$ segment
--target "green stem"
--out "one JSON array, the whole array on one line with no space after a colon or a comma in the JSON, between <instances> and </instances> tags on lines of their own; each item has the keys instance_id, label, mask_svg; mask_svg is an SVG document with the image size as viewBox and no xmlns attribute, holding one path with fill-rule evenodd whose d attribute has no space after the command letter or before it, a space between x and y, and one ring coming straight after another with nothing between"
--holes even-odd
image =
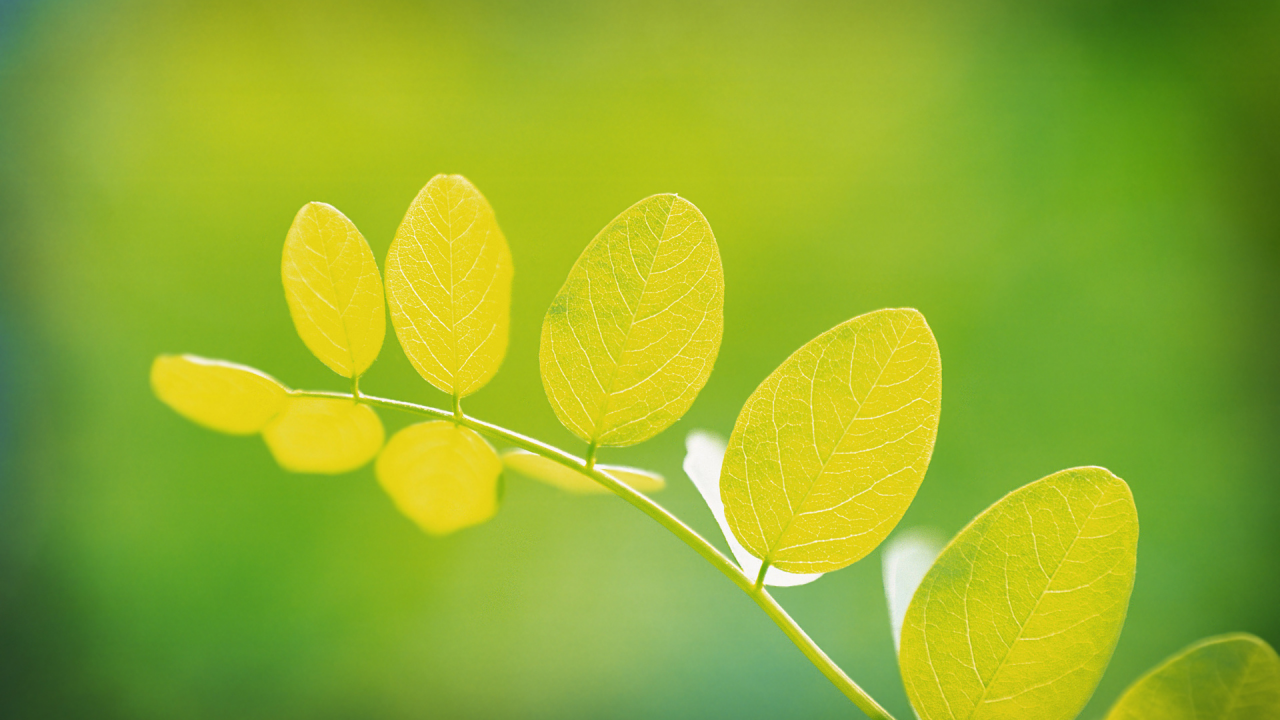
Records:
<instances>
[{"instance_id":1,"label":"green stem","mask_svg":"<svg viewBox=\"0 0 1280 720\"><path fill-rule=\"evenodd\" d=\"M534 453L589 476L652 518L699 554L749 596L780 628L815 666L864 713L874 720L895 720L892 716L841 670L800 627L764 588L762 582L768 564L762 566L758 585L709 542L656 502L594 466L594 445L589 452L589 459L583 459L527 436L462 414L407 402L371 396L321 391L293 390L295 396L349 398L373 406L399 410L438 419L453 421L481 433Z\"/></svg>"}]
</instances>

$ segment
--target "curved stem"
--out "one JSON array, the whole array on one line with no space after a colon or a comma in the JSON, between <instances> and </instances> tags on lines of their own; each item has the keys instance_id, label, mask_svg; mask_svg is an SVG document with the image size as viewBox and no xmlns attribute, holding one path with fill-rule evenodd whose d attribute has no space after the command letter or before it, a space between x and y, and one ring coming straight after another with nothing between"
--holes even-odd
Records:
<instances>
[{"instance_id":1,"label":"curved stem","mask_svg":"<svg viewBox=\"0 0 1280 720\"><path fill-rule=\"evenodd\" d=\"M816 667L863 712L874 720L895 720L892 716L843 672L800 627L765 589L762 582L767 566L762 567L758 584L703 537L656 502L594 466L594 445L589 452L588 459L583 459L532 438L496 425L467 416L457 409L456 413L423 405L362 394L358 395L334 392L294 390L292 394L297 396L353 399L369 405L408 412L428 417L456 422L481 433L534 453L589 476L652 518L699 554L748 595L780 628Z\"/></svg>"}]
</instances>

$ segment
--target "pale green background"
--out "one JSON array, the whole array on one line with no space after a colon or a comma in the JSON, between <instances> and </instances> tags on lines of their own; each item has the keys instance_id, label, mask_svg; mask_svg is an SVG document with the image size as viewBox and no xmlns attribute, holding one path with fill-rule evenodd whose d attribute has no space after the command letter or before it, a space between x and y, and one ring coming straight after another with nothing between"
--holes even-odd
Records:
<instances>
[{"instance_id":1,"label":"pale green background","mask_svg":"<svg viewBox=\"0 0 1280 720\"><path fill-rule=\"evenodd\" d=\"M340 389L342 381L310 356L292 329L278 278L281 243L296 209L311 199L334 203L359 225L381 260L409 200L434 172L464 172L490 197L517 263L510 351L501 373L467 405L476 415L580 451L546 404L536 366L541 314L583 246L614 214L652 192L680 192L704 210L720 241L726 275L726 330L716 373L686 418L654 441L604 457L661 470L672 485L656 498L705 533L716 525L679 469L684 433L699 426L727 433L745 396L794 348L841 320L883 306L916 306L926 314L942 347L944 407L934 462L904 525L930 524L950 534L1009 490L1069 465L1105 464L1132 484L1142 523L1137 585L1126 630L1087 718L1096 717L1139 672L1205 634L1244 629L1280 643L1276 246L1280 231L1280 13L1276 2L703 3L686 1L616 4L42 2L0 3L0 589L0 715L16 718L561 718L854 717L857 713L733 585L645 517L615 498L574 498L516 477L494 522L442 540L428 538L395 512L367 469L339 478L288 475L275 467L259 440L222 437L188 424L151 398L145 378L154 354L182 350L254 364L297 386ZM881 597L879 556L778 597L824 648L901 718L908 717ZM371 393L441 403L391 341L362 384Z\"/></svg>"}]
</instances>

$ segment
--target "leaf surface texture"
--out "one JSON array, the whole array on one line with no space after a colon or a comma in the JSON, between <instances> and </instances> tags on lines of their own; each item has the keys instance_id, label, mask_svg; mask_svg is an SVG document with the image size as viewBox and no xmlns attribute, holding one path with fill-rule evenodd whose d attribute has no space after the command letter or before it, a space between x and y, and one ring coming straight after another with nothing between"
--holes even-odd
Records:
<instances>
[{"instance_id":1,"label":"leaf surface texture","mask_svg":"<svg viewBox=\"0 0 1280 720\"><path fill-rule=\"evenodd\" d=\"M1111 709L1105 720L1280 720L1280 659L1274 649L1257 637L1246 634L1232 634L1205 639L1180 652L1135 682Z\"/></svg>"},{"instance_id":2,"label":"leaf surface texture","mask_svg":"<svg viewBox=\"0 0 1280 720\"><path fill-rule=\"evenodd\" d=\"M376 358L384 341L386 320L382 281L372 252L366 240L351 221L333 206L312 201L298 212L288 232L283 250L282 275L286 297L296 329L306 345L325 365L344 377L362 375Z\"/></svg>"},{"instance_id":3,"label":"leaf surface texture","mask_svg":"<svg viewBox=\"0 0 1280 720\"><path fill-rule=\"evenodd\" d=\"M695 486L711 511L730 549L731 553L746 576L753 579L757 577L762 561L755 557L738 542L727 522L720 492L719 480L726 446L725 440L721 437L705 431L695 430L686 437L686 455L683 462L683 469ZM790 573L771 566L766 572L764 585L782 587L808 584L821 577L823 573L801 574Z\"/></svg>"},{"instance_id":4,"label":"leaf surface texture","mask_svg":"<svg viewBox=\"0 0 1280 720\"><path fill-rule=\"evenodd\" d=\"M433 421L409 426L392 437L376 464L377 479L400 510L425 531L434 535L443 535L486 521L496 513L498 506L498 484L503 466L495 450L475 432L447 421Z\"/></svg>"},{"instance_id":5,"label":"leaf surface texture","mask_svg":"<svg viewBox=\"0 0 1280 720\"><path fill-rule=\"evenodd\" d=\"M280 410L286 400L288 390L273 378L253 368L224 361L208 359L193 355L160 355L153 362L150 378L153 391L160 400L191 421L211 429L231 434L244 435L259 432Z\"/></svg>"},{"instance_id":6,"label":"leaf surface texture","mask_svg":"<svg viewBox=\"0 0 1280 720\"><path fill-rule=\"evenodd\" d=\"M871 552L895 526L916 494L929 462L938 427L941 383L939 350L923 315L912 309L886 309L858 316L818 336L791 355L751 394L740 413L728 443L720 484L727 520L737 538L753 555L789 572L827 572L847 566Z\"/></svg>"},{"instance_id":7,"label":"leaf surface texture","mask_svg":"<svg viewBox=\"0 0 1280 720\"><path fill-rule=\"evenodd\" d=\"M459 175L435 175L414 199L396 233L387 256L386 271L387 296L394 328L404 351L419 374L437 388L459 399L476 391L494 377L505 355L508 339L513 264L507 242L485 197L465 178Z\"/></svg>"},{"instance_id":8,"label":"leaf surface texture","mask_svg":"<svg viewBox=\"0 0 1280 720\"><path fill-rule=\"evenodd\" d=\"M582 440L602 446L628 446L652 437L682 417L706 382L719 350L723 329L723 272L718 248L708 222L694 205L676 195L664 194L641 200L610 222L584 250L549 308L541 331L540 360L544 388L559 420Z\"/></svg>"},{"instance_id":9,"label":"leaf surface texture","mask_svg":"<svg viewBox=\"0 0 1280 720\"><path fill-rule=\"evenodd\" d=\"M903 627L899 661L907 694L922 720L1068 720L1076 717L1093 692L1110 659L1124 621L1134 580L1138 534L1137 513L1127 484L1103 468L1087 467L1062 471L1013 492L981 514L945 548L914 594Z\"/></svg>"}]
</instances>

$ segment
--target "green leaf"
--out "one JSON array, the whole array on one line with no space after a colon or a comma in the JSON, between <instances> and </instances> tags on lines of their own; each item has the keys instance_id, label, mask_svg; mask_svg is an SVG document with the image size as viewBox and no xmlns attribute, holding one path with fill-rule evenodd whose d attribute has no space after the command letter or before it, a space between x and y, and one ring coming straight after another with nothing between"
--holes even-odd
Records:
<instances>
[{"instance_id":1,"label":"green leaf","mask_svg":"<svg viewBox=\"0 0 1280 720\"><path fill-rule=\"evenodd\" d=\"M257 433L279 412L287 397L287 389L273 378L253 368L224 361L207 359L193 355L160 355L153 361L150 378L153 391L160 400L187 419L214 430L237 435Z\"/></svg>"},{"instance_id":2,"label":"green leaf","mask_svg":"<svg viewBox=\"0 0 1280 720\"><path fill-rule=\"evenodd\" d=\"M457 398L471 394L487 383L499 369L507 348L513 266L510 252L487 199L465 178L459 175L437 175L428 182L411 204L391 244L386 263L387 294L393 325L404 351L419 374L437 388Z\"/></svg>"},{"instance_id":3,"label":"green leaf","mask_svg":"<svg viewBox=\"0 0 1280 720\"><path fill-rule=\"evenodd\" d=\"M1250 634L1237 633L1209 638L1196 643L1170 658L1134 683L1115 704L1107 716L1107 720L1280 720L1280 657L1266 642Z\"/></svg>"},{"instance_id":4,"label":"green leaf","mask_svg":"<svg viewBox=\"0 0 1280 720\"><path fill-rule=\"evenodd\" d=\"M511 470L569 492L581 494L604 494L610 491L591 477L537 454L519 449L512 449L503 453L502 458L504 464ZM655 492L665 487L665 480L661 475L647 470L623 466L597 464L596 468L607 473L637 491L646 493Z\"/></svg>"},{"instance_id":5,"label":"green leaf","mask_svg":"<svg viewBox=\"0 0 1280 720\"><path fill-rule=\"evenodd\" d=\"M1013 492L982 513L945 548L913 596L902 631L900 668L909 699L923 720L1068 720L1075 717L1091 696L1110 659L1124 621L1134 580L1139 523L1128 485L1103 468L1087 467L1062 471Z\"/></svg>"},{"instance_id":6,"label":"green leaf","mask_svg":"<svg viewBox=\"0 0 1280 720\"><path fill-rule=\"evenodd\" d=\"M337 209L325 203L311 202L298 212L288 232L283 250L282 275L286 297L297 331L309 349L327 366L345 378L362 375L376 358L384 340L386 323L382 281L370 247L355 225Z\"/></svg>"},{"instance_id":7,"label":"green leaf","mask_svg":"<svg viewBox=\"0 0 1280 720\"><path fill-rule=\"evenodd\" d=\"M278 463L287 470L305 473L337 474L357 469L372 460L382 447L384 439L383 427L376 413L367 406L350 400L306 397L290 397L283 409L263 430L264 440Z\"/></svg>"},{"instance_id":8,"label":"green leaf","mask_svg":"<svg viewBox=\"0 0 1280 720\"><path fill-rule=\"evenodd\" d=\"M746 576L753 579L757 577L762 563L739 543L728 525L720 492L719 480L726 447L726 443L721 437L705 431L693 430L686 437L686 455L682 465L685 472L700 493L717 522L734 558ZM765 573L764 586L797 586L810 583L822 576L822 573L806 574L794 574L771 566Z\"/></svg>"},{"instance_id":9,"label":"green leaf","mask_svg":"<svg viewBox=\"0 0 1280 720\"><path fill-rule=\"evenodd\" d=\"M584 250L549 308L543 324L540 345L541 374L548 397L560 421L585 442L600 446L627 446L646 440L670 426L685 413L707 380L719 350L723 328L723 272L716 242L706 219L694 205L675 195L663 194L640 201L611 221Z\"/></svg>"},{"instance_id":10,"label":"green leaf","mask_svg":"<svg viewBox=\"0 0 1280 720\"><path fill-rule=\"evenodd\" d=\"M377 479L400 510L428 533L441 535L484 522L497 512L499 497L499 482L502 464L493 448L475 432L447 421L433 421L409 426L392 437L376 464Z\"/></svg>"},{"instance_id":11,"label":"green leaf","mask_svg":"<svg viewBox=\"0 0 1280 720\"><path fill-rule=\"evenodd\" d=\"M750 396L739 415L728 444L719 484L727 518L736 537L752 554L785 571L801 573L828 572L847 566L868 554L888 535L910 504L924 476L935 441L940 409L940 360L936 342L923 316L913 309L889 309L858 316L818 336L791 355Z\"/></svg>"}]
</instances>

